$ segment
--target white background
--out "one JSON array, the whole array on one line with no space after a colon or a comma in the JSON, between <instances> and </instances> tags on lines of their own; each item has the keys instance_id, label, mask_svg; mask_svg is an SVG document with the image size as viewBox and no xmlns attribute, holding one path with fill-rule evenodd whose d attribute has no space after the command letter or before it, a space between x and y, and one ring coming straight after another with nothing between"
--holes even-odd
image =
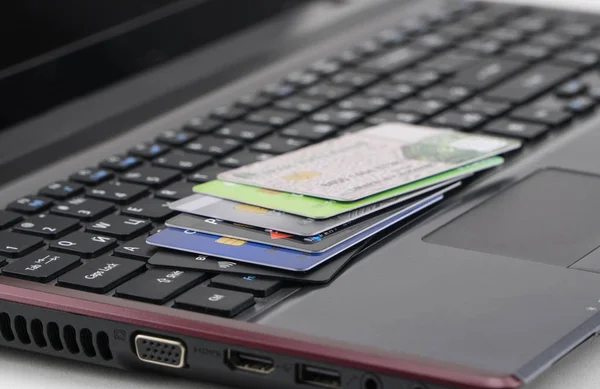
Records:
<instances>
[{"instance_id":1,"label":"white background","mask_svg":"<svg viewBox=\"0 0 600 389\"><path fill-rule=\"evenodd\" d=\"M204 385L175 378L137 374L111 369L101 368L86 364L78 363L0 348L0 387L14 389L42 388L47 389L106 389L110 388L127 389L156 389L160 388L195 389L218 389L213 385ZM555 368L531 385L529 389L562 389L566 388L589 389L600 389L600 345L594 344L580 352L566 358ZM592 8L600 10L600 0L525 0L525 2L588 9ZM508 2L524 2L517 0L504 0Z\"/></svg>"}]
</instances>

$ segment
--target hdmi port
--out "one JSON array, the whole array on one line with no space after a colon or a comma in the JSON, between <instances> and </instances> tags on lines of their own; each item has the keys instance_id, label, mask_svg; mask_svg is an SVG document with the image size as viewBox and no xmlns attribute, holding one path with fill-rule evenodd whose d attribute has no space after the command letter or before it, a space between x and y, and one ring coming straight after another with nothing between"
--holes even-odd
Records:
<instances>
[{"instance_id":1,"label":"hdmi port","mask_svg":"<svg viewBox=\"0 0 600 389\"><path fill-rule=\"evenodd\" d=\"M267 357L237 351L228 349L225 354L225 362L228 367L233 370L240 370L264 375L269 374L274 371L274 363L272 359Z\"/></svg>"},{"instance_id":2,"label":"hdmi port","mask_svg":"<svg viewBox=\"0 0 600 389\"><path fill-rule=\"evenodd\" d=\"M316 387L332 389L341 388L341 375L337 371L329 369L307 365L299 364L296 369L296 381L300 384L304 384Z\"/></svg>"}]
</instances>

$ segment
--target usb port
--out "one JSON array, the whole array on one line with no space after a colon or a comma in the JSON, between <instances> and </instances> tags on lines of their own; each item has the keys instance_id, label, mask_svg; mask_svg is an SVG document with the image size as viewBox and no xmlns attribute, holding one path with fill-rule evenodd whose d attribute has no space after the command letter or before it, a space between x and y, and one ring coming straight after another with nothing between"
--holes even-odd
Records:
<instances>
[{"instance_id":1,"label":"usb port","mask_svg":"<svg viewBox=\"0 0 600 389\"><path fill-rule=\"evenodd\" d=\"M296 381L301 384L311 385L311 386L323 388L336 389L341 387L341 376L337 371L325 368L318 367L302 364L296 365Z\"/></svg>"},{"instance_id":2,"label":"usb port","mask_svg":"<svg viewBox=\"0 0 600 389\"><path fill-rule=\"evenodd\" d=\"M225 353L225 363L230 369L250 372L264 375L269 374L274 371L274 363L272 359L267 357L256 355L257 354L246 353L228 349Z\"/></svg>"}]
</instances>

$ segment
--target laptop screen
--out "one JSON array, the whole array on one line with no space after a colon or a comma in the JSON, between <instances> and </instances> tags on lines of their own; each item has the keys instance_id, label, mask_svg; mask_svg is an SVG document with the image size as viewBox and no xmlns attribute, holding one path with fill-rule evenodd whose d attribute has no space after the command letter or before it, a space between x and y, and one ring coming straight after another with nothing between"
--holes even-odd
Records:
<instances>
[{"instance_id":1,"label":"laptop screen","mask_svg":"<svg viewBox=\"0 0 600 389\"><path fill-rule=\"evenodd\" d=\"M2 43L2 55L0 59L0 99L4 103L0 113L0 130L81 96L162 63L259 21L300 0L283 1L278 0L96 0L21 0L0 5L0 35Z\"/></svg>"}]
</instances>

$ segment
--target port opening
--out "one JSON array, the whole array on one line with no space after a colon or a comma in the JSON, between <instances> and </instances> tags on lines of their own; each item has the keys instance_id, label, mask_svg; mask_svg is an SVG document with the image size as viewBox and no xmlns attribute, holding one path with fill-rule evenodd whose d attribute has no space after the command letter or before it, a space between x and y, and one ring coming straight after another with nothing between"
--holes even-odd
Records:
<instances>
[{"instance_id":1,"label":"port opening","mask_svg":"<svg viewBox=\"0 0 600 389\"><path fill-rule=\"evenodd\" d=\"M341 374L334 370L325 368L302 364L296 365L296 379L297 383L323 388L334 389L341 388Z\"/></svg>"},{"instance_id":2,"label":"port opening","mask_svg":"<svg viewBox=\"0 0 600 389\"><path fill-rule=\"evenodd\" d=\"M184 344L180 341L141 334L137 334L134 339L135 350L139 360L143 362L173 368L182 368L185 366L186 348Z\"/></svg>"},{"instance_id":3,"label":"port opening","mask_svg":"<svg viewBox=\"0 0 600 389\"><path fill-rule=\"evenodd\" d=\"M232 370L239 370L253 373L266 375L274 371L275 368L273 359L255 354L242 352L230 349L225 351L225 364Z\"/></svg>"},{"instance_id":4,"label":"port opening","mask_svg":"<svg viewBox=\"0 0 600 389\"><path fill-rule=\"evenodd\" d=\"M383 389L383 385L379 378L376 375L368 373L363 376L362 380L362 384L361 388L364 389Z\"/></svg>"}]
</instances>

